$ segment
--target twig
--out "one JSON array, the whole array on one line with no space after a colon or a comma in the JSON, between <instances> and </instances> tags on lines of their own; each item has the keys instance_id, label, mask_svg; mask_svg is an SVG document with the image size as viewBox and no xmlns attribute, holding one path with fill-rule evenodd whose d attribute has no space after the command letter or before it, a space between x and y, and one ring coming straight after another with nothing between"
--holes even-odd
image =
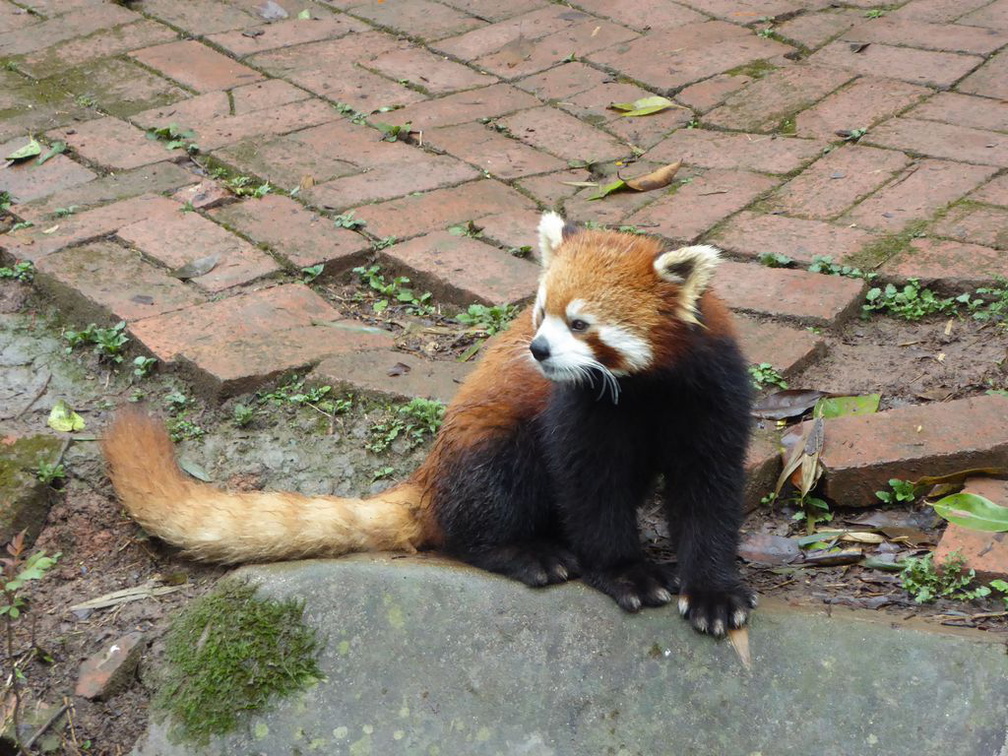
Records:
<instances>
[{"instance_id":1,"label":"twig","mask_svg":"<svg viewBox=\"0 0 1008 756\"><path fill-rule=\"evenodd\" d=\"M14 415L12 419L18 419L24 415L41 397L45 393L52 378L52 374L50 371L41 387L30 401L19 412Z\"/></svg>"},{"instance_id":2,"label":"twig","mask_svg":"<svg viewBox=\"0 0 1008 756\"><path fill-rule=\"evenodd\" d=\"M53 725L53 723L69 709L69 705L64 702L57 710L54 714L49 717L23 745L23 749L27 751L31 749L37 739L48 729Z\"/></svg>"}]
</instances>

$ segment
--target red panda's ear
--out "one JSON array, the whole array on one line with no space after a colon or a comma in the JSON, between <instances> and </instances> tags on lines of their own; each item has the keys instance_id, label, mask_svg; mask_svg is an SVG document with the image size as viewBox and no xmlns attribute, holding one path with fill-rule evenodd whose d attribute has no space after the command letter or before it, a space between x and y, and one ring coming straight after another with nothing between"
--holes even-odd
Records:
<instances>
[{"instance_id":1,"label":"red panda's ear","mask_svg":"<svg viewBox=\"0 0 1008 756\"><path fill-rule=\"evenodd\" d=\"M709 285L719 260L719 250L709 245L696 245L673 250L662 254L654 261L654 268L658 276L662 279L679 285L680 317L689 322L698 322L696 318L696 303Z\"/></svg>"},{"instance_id":2,"label":"red panda's ear","mask_svg":"<svg viewBox=\"0 0 1008 756\"><path fill-rule=\"evenodd\" d=\"M570 235L562 217L556 212L548 211L542 215L538 228L540 258L543 269L548 267L555 251L560 245L565 237Z\"/></svg>"}]
</instances>

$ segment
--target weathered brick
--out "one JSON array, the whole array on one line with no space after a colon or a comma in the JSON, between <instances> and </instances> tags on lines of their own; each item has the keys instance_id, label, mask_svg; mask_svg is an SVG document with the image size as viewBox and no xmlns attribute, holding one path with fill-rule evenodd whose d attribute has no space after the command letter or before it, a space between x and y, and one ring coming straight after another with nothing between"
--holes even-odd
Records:
<instances>
[{"instance_id":1,"label":"weathered brick","mask_svg":"<svg viewBox=\"0 0 1008 756\"><path fill-rule=\"evenodd\" d=\"M514 50L514 58L517 63L531 42L590 18L587 14L559 6L549 6L544 8L540 6L535 10L457 36L442 40L431 45L437 50L461 59L470 59L497 51L510 44ZM448 4L460 8L458 4ZM461 8L470 12L469 8Z\"/></svg>"},{"instance_id":2,"label":"weathered brick","mask_svg":"<svg viewBox=\"0 0 1008 756\"><path fill-rule=\"evenodd\" d=\"M87 183L95 178L96 174L63 155L58 155L39 166L34 159L0 170L0 180L5 191L18 202L25 203L65 189ZM27 143L27 139L23 138L0 144L0 155L5 156ZM48 150L44 146L43 153Z\"/></svg>"},{"instance_id":3,"label":"weathered brick","mask_svg":"<svg viewBox=\"0 0 1008 756\"><path fill-rule=\"evenodd\" d=\"M763 175L741 171L711 170L695 178L672 194L664 196L628 218L628 223L642 227L669 238L682 241L695 241L716 224L743 208L759 196L777 184L774 180Z\"/></svg>"},{"instance_id":4,"label":"weathered brick","mask_svg":"<svg viewBox=\"0 0 1008 756\"><path fill-rule=\"evenodd\" d=\"M894 18L905 18L922 22L940 23L953 21L980 7L987 5L990 0L915 0L890 13Z\"/></svg>"},{"instance_id":5,"label":"weathered brick","mask_svg":"<svg viewBox=\"0 0 1008 756\"><path fill-rule=\"evenodd\" d=\"M513 17L541 7L539 0L513 0L513 2L501 3L497 0L443 0L444 4L475 16L495 22Z\"/></svg>"},{"instance_id":6,"label":"weathered brick","mask_svg":"<svg viewBox=\"0 0 1008 756\"><path fill-rule=\"evenodd\" d=\"M172 82L147 71L138 64L117 58L107 58L69 70L63 69L57 74L41 82L42 87L61 87L79 96L93 100L94 106L107 114L121 118L125 118L134 113L154 107L167 105L189 97L190 94Z\"/></svg>"},{"instance_id":7,"label":"weathered brick","mask_svg":"<svg viewBox=\"0 0 1008 756\"><path fill-rule=\"evenodd\" d=\"M930 218L933 213L961 197L988 179L996 172L995 168L934 160L922 160L889 185L870 197L854 208L848 216L860 226L894 231L901 229L910 221Z\"/></svg>"},{"instance_id":8,"label":"weathered brick","mask_svg":"<svg viewBox=\"0 0 1008 756\"><path fill-rule=\"evenodd\" d=\"M581 121L566 113L551 107L541 107L522 111L499 119L499 123L508 128L514 137L531 146L567 160L577 159L595 162L602 162L627 156L631 151L627 145L588 124Z\"/></svg>"},{"instance_id":9,"label":"weathered brick","mask_svg":"<svg viewBox=\"0 0 1008 756\"><path fill-rule=\"evenodd\" d=\"M563 183L589 180L590 176L584 169L570 169L541 176L534 176L522 179L516 182L519 187L534 198L541 206L549 208L558 208L564 200L572 197L579 192L578 188Z\"/></svg>"},{"instance_id":10,"label":"weathered brick","mask_svg":"<svg viewBox=\"0 0 1008 756\"><path fill-rule=\"evenodd\" d=\"M20 75L14 71L9 71L0 67L0 141L5 141L28 134L36 134L62 125L97 117L94 112L78 103L72 95L60 89L41 91L35 82Z\"/></svg>"},{"instance_id":11,"label":"weathered brick","mask_svg":"<svg viewBox=\"0 0 1008 756\"><path fill-rule=\"evenodd\" d=\"M184 187L172 195L172 199L181 204L196 210L203 210L213 208L230 201L234 198L233 192L217 181L206 179L206 180Z\"/></svg>"},{"instance_id":12,"label":"weathered brick","mask_svg":"<svg viewBox=\"0 0 1008 756\"><path fill-rule=\"evenodd\" d=\"M825 469L822 481L824 495L843 506L867 506L877 502L874 492L885 488L890 478L916 480L924 476L936 476L973 468L1002 466L1008 450L1008 425L1003 420L1008 414L1008 399L995 394L940 403L903 407L874 414L833 418L825 421L824 444L820 459Z\"/></svg>"},{"instance_id":13,"label":"weathered brick","mask_svg":"<svg viewBox=\"0 0 1008 756\"><path fill-rule=\"evenodd\" d=\"M8 32L18 30L41 22L43 20L39 16L29 13L25 9L5 1L0 6L0 34L4 34Z\"/></svg>"},{"instance_id":14,"label":"weathered brick","mask_svg":"<svg viewBox=\"0 0 1008 756\"><path fill-rule=\"evenodd\" d=\"M822 11L806 13L790 19L775 27L775 31L787 39L797 42L811 49L815 49L848 29L863 19L863 15L851 9L843 8L832 8Z\"/></svg>"},{"instance_id":15,"label":"weathered brick","mask_svg":"<svg viewBox=\"0 0 1008 756\"><path fill-rule=\"evenodd\" d=\"M774 19L780 16L790 16L802 11L814 8L818 3L800 2L796 0L689 0L688 5L707 14L738 24L746 24L767 19ZM826 5L821 2L817 5Z\"/></svg>"},{"instance_id":16,"label":"weathered brick","mask_svg":"<svg viewBox=\"0 0 1008 756\"><path fill-rule=\"evenodd\" d=\"M396 119L404 123L410 121L415 129L426 129L494 118L540 105L539 99L508 84L495 84L483 88L462 92L447 96L410 105L395 111Z\"/></svg>"},{"instance_id":17,"label":"weathered brick","mask_svg":"<svg viewBox=\"0 0 1008 756\"><path fill-rule=\"evenodd\" d=\"M342 118L329 104L315 98L310 98L274 108L257 109L253 112L217 118L196 130L197 141L202 150L213 150L255 137L265 137L285 134L309 126L321 124Z\"/></svg>"},{"instance_id":18,"label":"weathered brick","mask_svg":"<svg viewBox=\"0 0 1008 756\"><path fill-rule=\"evenodd\" d=\"M862 22L844 34L844 38L860 42L885 43L925 49L986 55L996 50L1008 42L1008 34L981 28L977 25L963 25L919 22L905 17L886 17Z\"/></svg>"},{"instance_id":19,"label":"weathered brick","mask_svg":"<svg viewBox=\"0 0 1008 756\"><path fill-rule=\"evenodd\" d=\"M629 27L642 31L674 28L707 20L700 13L675 3L669 3L662 0L638 0L632 4L616 0L579 0L578 7L595 15L610 19Z\"/></svg>"},{"instance_id":20,"label":"weathered brick","mask_svg":"<svg viewBox=\"0 0 1008 756\"><path fill-rule=\"evenodd\" d=\"M883 70L887 76L914 83L947 88L974 69L983 59L974 55L922 50L876 43L869 44L858 52L853 51L849 41L833 41L807 59L810 63L826 67L837 68L867 75L876 75Z\"/></svg>"},{"instance_id":21,"label":"weathered brick","mask_svg":"<svg viewBox=\"0 0 1008 756\"><path fill-rule=\"evenodd\" d=\"M494 180L482 180L454 187L359 208L356 212L358 217L366 221L368 231L376 236L406 238L432 231L445 229L452 225L475 221L486 216L508 211L534 208L534 204L520 193Z\"/></svg>"},{"instance_id":22,"label":"weathered brick","mask_svg":"<svg viewBox=\"0 0 1008 756\"><path fill-rule=\"evenodd\" d=\"M441 95L463 90L473 89L498 82L496 77L479 73L468 67L432 53L418 46L412 46L407 48L393 50L378 56L364 64L367 68L399 82L406 82L432 95Z\"/></svg>"},{"instance_id":23,"label":"weathered brick","mask_svg":"<svg viewBox=\"0 0 1008 756\"><path fill-rule=\"evenodd\" d=\"M737 215L711 235L710 241L736 254L756 258L765 253L783 255L803 263L809 263L815 256L831 256L836 263L847 261L873 239L872 235L864 230L817 221L792 218L781 215L756 213L745 211Z\"/></svg>"},{"instance_id":24,"label":"weathered brick","mask_svg":"<svg viewBox=\"0 0 1008 756\"><path fill-rule=\"evenodd\" d=\"M517 250L525 247L529 248L528 258L538 255L538 234L537 229L541 215L538 210L528 209L495 214L480 219L477 225L481 230L482 239L509 249Z\"/></svg>"},{"instance_id":25,"label":"weathered brick","mask_svg":"<svg viewBox=\"0 0 1008 756\"><path fill-rule=\"evenodd\" d=\"M305 369L332 355L392 347L391 333L341 319L339 313L308 288L297 283L251 292L160 316L144 319L130 327L133 336L162 361L175 363L195 381L198 390L214 396L223 396L248 391L287 371Z\"/></svg>"},{"instance_id":26,"label":"weathered brick","mask_svg":"<svg viewBox=\"0 0 1008 756\"><path fill-rule=\"evenodd\" d=\"M307 22L296 18L265 24L255 27L256 34L244 33L249 30L233 30L206 37L209 41L240 58L279 48L340 37L353 32L362 32L370 29L367 25L346 16L314 18Z\"/></svg>"},{"instance_id":27,"label":"weathered brick","mask_svg":"<svg viewBox=\"0 0 1008 756\"><path fill-rule=\"evenodd\" d=\"M827 276L806 271L764 267L760 265L724 261L718 267L713 284L715 290L733 310L797 320L805 324L830 326L840 325L859 310L865 289L864 281L836 276Z\"/></svg>"},{"instance_id":28,"label":"weathered brick","mask_svg":"<svg viewBox=\"0 0 1008 756\"><path fill-rule=\"evenodd\" d=\"M846 145L827 154L778 190L769 200L770 206L789 215L826 220L841 215L857 201L890 181L896 173L905 168L911 161L903 153L855 145Z\"/></svg>"},{"instance_id":29,"label":"weathered brick","mask_svg":"<svg viewBox=\"0 0 1008 756\"><path fill-rule=\"evenodd\" d=\"M902 111L915 102L932 94L931 89L893 79L862 77L845 87L831 94L814 106L798 114L795 120L797 134L801 136L816 136L836 141L838 131L867 128Z\"/></svg>"},{"instance_id":30,"label":"weathered brick","mask_svg":"<svg viewBox=\"0 0 1008 756\"><path fill-rule=\"evenodd\" d=\"M884 146L893 147L926 155L973 163L1008 167L1008 135L975 129L969 127L907 118L895 118L872 130L865 141Z\"/></svg>"},{"instance_id":31,"label":"weathered brick","mask_svg":"<svg viewBox=\"0 0 1008 756\"><path fill-rule=\"evenodd\" d=\"M929 99L906 113L907 117L918 119L938 121L949 124L954 124L989 131L1008 131L1008 109L1004 103L986 98L960 94L953 92L939 92Z\"/></svg>"},{"instance_id":32,"label":"weathered brick","mask_svg":"<svg viewBox=\"0 0 1008 756\"><path fill-rule=\"evenodd\" d=\"M38 224L45 218L52 216L58 208L77 207L78 213L89 208L149 193L169 191L198 181L198 177L174 163L161 162L96 178L87 183L54 193L24 205L18 205L14 211L20 217Z\"/></svg>"},{"instance_id":33,"label":"weathered brick","mask_svg":"<svg viewBox=\"0 0 1008 756\"><path fill-rule=\"evenodd\" d=\"M250 84L263 78L260 73L243 65L195 40L185 40L142 49L130 54L138 61L199 92L230 89L237 86Z\"/></svg>"},{"instance_id":34,"label":"weathered brick","mask_svg":"<svg viewBox=\"0 0 1008 756\"><path fill-rule=\"evenodd\" d=\"M701 114L705 113L722 104L728 97L753 81L752 77L741 74L732 75L726 74L719 74L687 87L678 93L675 99Z\"/></svg>"},{"instance_id":35,"label":"weathered brick","mask_svg":"<svg viewBox=\"0 0 1008 756\"><path fill-rule=\"evenodd\" d=\"M194 212L178 212L171 216L139 221L122 227L117 232L119 238L137 247L146 255L173 269L207 257L216 257L216 264L209 272L192 280L192 284L206 291L218 292L262 277L280 270L275 261L242 239Z\"/></svg>"},{"instance_id":36,"label":"weathered brick","mask_svg":"<svg viewBox=\"0 0 1008 756\"><path fill-rule=\"evenodd\" d=\"M984 285L996 277L1008 278L1008 260L1003 252L976 244L932 239L916 239L911 244L911 248L885 263L881 270L888 276L903 278L919 278L924 284L943 292L958 294Z\"/></svg>"},{"instance_id":37,"label":"weathered brick","mask_svg":"<svg viewBox=\"0 0 1008 756\"><path fill-rule=\"evenodd\" d=\"M194 288L166 274L164 269L144 261L139 254L112 242L101 241L48 255L38 263L40 283L60 304L61 311L73 314L79 322L118 320L133 322L206 302L206 297Z\"/></svg>"},{"instance_id":38,"label":"weathered brick","mask_svg":"<svg viewBox=\"0 0 1008 756\"><path fill-rule=\"evenodd\" d=\"M754 428L750 441L745 462L746 481L744 494L745 512L753 511L760 505L761 499L774 489L782 467L779 448L779 433Z\"/></svg>"},{"instance_id":39,"label":"weathered brick","mask_svg":"<svg viewBox=\"0 0 1008 756\"><path fill-rule=\"evenodd\" d=\"M852 76L846 72L812 66L782 68L754 82L744 89L730 96L724 104L707 114L703 122L724 128L752 131L778 131L782 121L793 117L795 113L806 108L851 80Z\"/></svg>"},{"instance_id":40,"label":"weathered brick","mask_svg":"<svg viewBox=\"0 0 1008 756\"><path fill-rule=\"evenodd\" d=\"M697 129L679 129L647 152L643 157L659 162L670 163L680 159L686 164L710 168L730 169L735 168L759 172L780 174L792 172L821 154L824 144L821 140L809 140L758 134L739 134Z\"/></svg>"},{"instance_id":41,"label":"weathered brick","mask_svg":"<svg viewBox=\"0 0 1008 756\"><path fill-rule=\"evenodd\" d=\"M298 268L311 266L321 263L325 265L324 276L334 276L363 263L370 250L370 242L365 237L348 229L337 227L332 221L307 209L288 197L280 195L268 195L262 199L247 200L211 212L213 218L233 228L258 244L265 244Z\"/></svg>"},{"instance_id":42,"label":"weathered brick","mask_svg":"<svg viewBox=\"0 0 1008 756\"><path fill-rule=\"evenodd\" d=\"M387 257L393 269L406 270L415 286L431 290L436 301L447 301L463 306L476 302L491 305L524 301L533 296L537 286L539 268L533 263L473 239L444 232L436 232L386 249L382 254Z\"/></svg>"},{"instance_id":43,"label":"weathered brick","mask_svg":"<svg viewBox=\"0 0 1008 756\"><path fill-rule=\"evenodd\" d=\"M125 122L113 117L103 117L77 125L73 128L58 129L47 134L50 140L63 140L77 153L88 161L114 169L125 170L159 162L171 157L180 157L184 154L180 151L173 154L161 143L147 138L145 132Z\"/></svg>"},{"instance_id":44,"label":"weathered brick","mask_svg":"<svg viewBox=\"0 0 1008 756\"><path fill-rule=\"evenodd\" d=\"M745 316L736 316L735 321L740 346L747 361L752 364L769 364L782 375L789 376L802 369L821 354L825 348L825 343L822 338L805 329L777 323L761 321Z\"/></svg>"},{"instance_id":45,"label":"weathered brick","mask_svg":"<svg viewBox=\"0 0 1008 756\"><path fill-rule=\"evenodd\" d=\"M1002 0L996 0L991 3L959 18L959 23L974 26L984 27L1001 32L1008 31L1008 5Z\"/></svg>"},{"instance_id":46,"label":"weathered brick","mask_svg":"<svg viewBox=\"0 0 1008 756\"><path fill-rule=\"evenodd\" d=\"M401 0L395 3L373 4L369 3L360 5L353 10L354 15L365 18L382 27L425 40L432 41L451 36L456 36L488 25L486 21L442 4L428 0Z\"/></svg>"},{"instance_id":47,"label":"weathered brick","mask_svg":"<svg viewBox=\"0 0 1008 756\"><path fill-rule=\"evenodd\" d=\"M780 43L755 36L745 29L722 21L708 21L688 25L674 29L655 31L636 41L616 46L587 56L591 61L618 71L653 88L660 89L678 88L757 60L764 60L787 53L791 49Z\"/></svg>"},{"instance_id":48,"label":"weathered brick","mask_svg":"<svg viewBox=\"0 0 1008 756\"><path fill-rule=\"evenodd\" d=\"M933 228L933 232L940 236L949 237L963 242L970 241L1002 250L1008 250L1008 208L980 206L966 204L954 207Z\"/></svg>"},{"instance_id":49,"label":"weathered brick","mask_svg":"<svg viewBox=\"0 0 1008 756\"><path fill-rule=\"evenodd\" d=\"M983 581L1008 578L1008 533L998 533L979 531L949 522L934 552L934 564L939 565L955 555L964 560L964 568L975 570L977 577ZM982 496L1002 507L1008 507L1008 481L986 478L971 478L967 479L962 492Z\"/></svg>"},{"instance_id":50,"label":"weathered brick","mask_svg":"<svg viewBox=\"0 0 1008 756\"><path fill-rule=\"evenodd\" d=\"M327 358L320 362L309 376L309 380L316 380L339 389L395 400L419 397L434 399L447 403L453 398L460 384L473 369L473 362L461 363L453 361L423 359L415 355L389 350L376 349L357 354L349 353ZM404 371L399 365L404 365L409 369Z\"/></svg>"},{"instance_id":51,"label":"weathered brick","mask_svg":"<svg viewBox=\"0 0 1008 756\"><path fill-rule=\"evenodd\" d=\"M140 632L132 632L113 641L107 641L104 648L81 663L74 695L90 699L106 699L128 687L133 678L142 653L145 647L144 634Z\"/></svg>"},{"instance_id":52,"label":"weathered brick","mask_svg":"<svg viewBox=\"0 0 1008 756\"><path fill-rule=\"evenodd\" d=\"M103 4L90 9L87 13L77 13L64 16L58 16L28 27L0 34L0 50L6 56L20 55L43 49L77 37L82 37L106 29L140 20L137 14L117 5Z\"/></svg>"},{"instance_id":53,"label":"weathered brick","mask_svg":"<svg viewBox=\"0 0 1008 756\"><path fill-rule=\"evenodd\" d=\"M1008 174L1002 174L982 186L970 195L968 199L1008 207Z\"/></svg>"},{"instance_id":54,"label":"weathered brick","mask_svg":"<svg viewBox=\"0 0 1008 756\"><path fill-rule=\"evenodd\" d=\"M153 222L172 217L181 208L178 204L163 197L146 195L76 214L60 220L54 228L30 228L0 236L0 249L13 258L37 262L47 255L66 247L106 236L123 226L135 222L137 218L146 218Z\"/></svg>"},{"instance_id":55,"label":"weathered brick","mask_svg":"<svg viewBox=\"0 0 1008 756\"><path fill-rule=\"evenodd\" d=\"M961 81L957 87L959 91L1002 100L1008 99L1008 56L1003 52L994 56L976 71Z\"/></svg>"},{"instance_id":56,"label":"weathered brick","mask_svg":"<svg viewBox=\"0 0 1008 756\"><path fill-rule=\"evenodd\" d=\"M308 93L283 81L274 79L235 88L227 92L210 92L167 106L156 107L133 115L130 120L144 127L161 126L174 122L184 127L193 129L198 135L207 129L211 129L220 120L266 110L276 109L288 104L312 99Z\"/></svg>"},{"instance_id":57,"label":"weathered brick","mask_svg":"<svg viewBox=\"0 0 1008 756\"><path fill-rule=\"evenodd\" d=\"M564 161L541 152L478 123L470 123L424 131L424 141L442 148L446 152L479 167L495 177L509 179L561 170L566 166Z\"/></svg>"},{"instance_id":58,"label":"weathered brick","mask_svg":"<svg viewBox=\"0 0 1008 756\"><path fill-rule=\"evenodd\" d=\"M212 34L229 30L250 28L262 24L262 19L244 11L237 7L222 0L204 0L198 3L180 3L175 0L143 0L143 12L179 28L190 29L198 29L201 34Z\"/></svg>"},{"instance_id":59,"label":"weathered brick","mask_svg":"<svg viewBox=\"0 0 1008 756\"><path fill-rule=\"evenodd\" d=\"M608 75L579 61L572 61L542 72L523 77L515 81L514 85L535 95L545 101L561 101L585 92L613 78Z\"/></svg>"}]
</instances>

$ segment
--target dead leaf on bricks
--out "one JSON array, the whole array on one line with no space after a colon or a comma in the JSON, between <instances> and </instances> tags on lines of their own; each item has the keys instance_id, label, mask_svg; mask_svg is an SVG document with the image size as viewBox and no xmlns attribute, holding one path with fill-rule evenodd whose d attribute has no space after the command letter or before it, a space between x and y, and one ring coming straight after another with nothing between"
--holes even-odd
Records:
<instances>
[{"instance_id":1,"label":"dead leaf on bricks","mask_svg":"<svg viewBox=\"0 0 1008 756\"><path fill-rule=\"evenodd\" d=\"M210 272L217 265L218 259L216 255L212 255L194 260L171 271L170 275L181 280L186 280L197 278Z\"/></svg>"},{"instance_id":2,"label":"dead leaf on bricks","mask_svg":"<svg viewBox=\"0 0 1008 756\"><path fill-rule=\"evenodd\" d=\"M496 56L511 69L530 57L534 48L534 41L526 38L521 32L517 38L509 42L499 49Z\"/></svg>"},{"instance_id":3,"label":"dead leaf on bricks","mask_svg":"<svg viewBox=\"0 0 1008 756\"><path fill-rule=\"evenodd\" d=\"M659 96L652 96L636 100L631 103L611 103L608 108L614 110L621 111L620 115L623 117L639 117L658 113L673 107L681 107L667 98Z\"/></svg>"},{"instance_id":4,"label":"dead leaf on bricks","mask_svg":"<svg viewBox=\"0 0 1008 756\"><path fill-rule=\"evenodd\" d=\"M640 192L656 190L668 186L682 165L682 161L677 161L642 176L625 180L620 178L616 181L599 188L598 192L587 199L592 200L601 199L616 191L628 190Z\"/></svg>"},{"instance_id":5,"label":"dead leaf on bricks","mask_svg":"<svg viewBox=\"0 0 1008 756\"><path fill-rule=\"evenodd\" d=\"M800 416L816 405L819 399L830 395L826 392L816 390L794 389L785 389L773 393L758 401L752 409L752 415L765 419L779 420Z\"/></svg>"},{"instance_id":6,"label":"dead leaf on bricks","mask_svg":"<svg viewBox=\"0 0 1008 756\"><path fill-rule=\"evenodd\" d=\"M805 497L814 487L822 473L822 465L819 458L824 444L824 422L822 418L815 418L807 427L800 437L795 439L794 435L787 436L781 441L791 450L775 488L775 496L779 494L785 482L790 478L799 491L801 497Z\"/></svg>"}]
</instances>

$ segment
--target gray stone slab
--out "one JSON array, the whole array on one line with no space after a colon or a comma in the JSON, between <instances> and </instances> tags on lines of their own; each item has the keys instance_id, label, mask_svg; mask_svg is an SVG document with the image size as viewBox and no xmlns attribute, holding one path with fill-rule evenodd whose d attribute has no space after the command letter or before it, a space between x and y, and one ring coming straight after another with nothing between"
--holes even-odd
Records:
<instances>
[{"instance_id":1,"label":"gray stone slab","mask_svg":"<svg viewBox=\"0 0 1008 756\"><path fill-rule=\"evenodd\" d=\"M186 754L427 754L432 755L507 754L592 756L596 754L887 754L997 754L1004 745L1008 707L1008 663L1002 638L933 632L864 619L859 613L816 613L775 606L758 608L751 625L752 670L746 672L729 646L694 634L671 607L629 616L612 602L577 582L541 591L435 559L379 556L245 568L238 572L260 582L267 595L304 597L307 618L329 638L320 662L327 679L204 750L167 743L164 726L155 726L134 752L143 756Z\"/></svg>"}]
</instances>

